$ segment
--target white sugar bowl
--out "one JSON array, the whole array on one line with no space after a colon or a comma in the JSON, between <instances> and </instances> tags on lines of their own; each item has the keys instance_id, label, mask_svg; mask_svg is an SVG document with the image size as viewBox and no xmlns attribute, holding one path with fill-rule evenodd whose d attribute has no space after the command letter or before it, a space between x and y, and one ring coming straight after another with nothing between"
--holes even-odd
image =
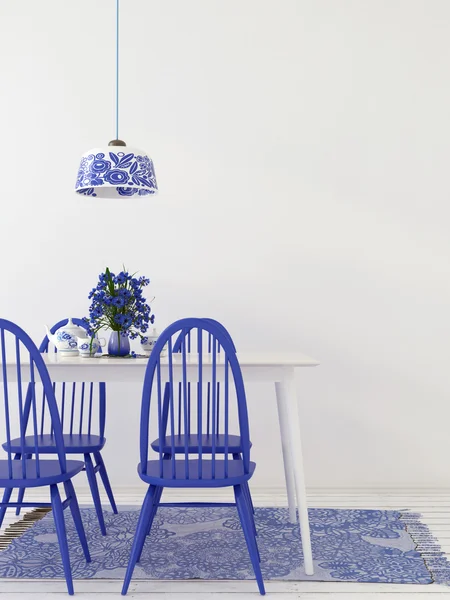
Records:
<instances>
[{"instance_id":1,"label":"white sugar bowl","mask_svg":"<svg viewBox=\"0 0 450 600\"><path fill-rule=\"evenodd\" d=\"M141 338L141 348L144 353L145 354L150 355L156 342L158 338L158 334L156 328L153 328L151 333L147 336Z\"/></svg>"},{"instance_id":2,"label":"white sugar bowl","mask_svg":"<svg viewBox=\"0 0 450 600\"><path fill-rule=\"evenodd\" d=\"M142 338L141 339L141 348L144 354L150 355L157 341L159 336L157 332L156 328L153 328L151 334ZM166 356L167 350L167 345L165 345L160 354L161 358L162 357Z\"/></svg>"},{"instance_id":3,"label":"white sugar bowl","mask_svg":"<svg viewBox=\"0 0 450 600\"><path fill-rule=\"evenodd\" d=\"M93 339L89 338L77 338L77 348L80 356L84 358L88 358L94 356L99 352L100 348L106 346L106 341L104 338L100 338L94 337Z\"/></svg>"}]
</instances>

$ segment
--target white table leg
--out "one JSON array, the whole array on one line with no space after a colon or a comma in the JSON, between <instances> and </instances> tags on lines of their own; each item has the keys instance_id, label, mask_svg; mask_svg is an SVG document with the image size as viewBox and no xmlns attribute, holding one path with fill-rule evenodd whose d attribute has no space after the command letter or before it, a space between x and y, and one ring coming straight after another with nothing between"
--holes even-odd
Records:
<instances>
[{"instance_id":1,"label":"white table leg","mask_svg":"<svg viewBox=\"0 0 450 600\"><path fill-rule=\"evenodd\" d=\"M294 473L292 457L291 453L292 449L292 443L290 437L289 422L286 401L286 396L283 384L276 382L275 384L280 432L286 485L289 513L289 519L292 524L297 522Z\"/></svg>"},{"instance_id":2,"label":"white table leg","mask_svg":"<svg viewBox=\"0 0 450 600\"><path fill-rule=\"evenodd\" d=\"M301 443L300 422L298 408L298 401L295 386L294 369L287 369L285 380L280 383L281 396L286 404L287 410L288 422L290 430L290 437L288 438L292 445L291 450L299 516L305 572L308 575L313 575L314 573L310 532L307 503L306 495L302 448Z\"/></svg>"}]
</instances>

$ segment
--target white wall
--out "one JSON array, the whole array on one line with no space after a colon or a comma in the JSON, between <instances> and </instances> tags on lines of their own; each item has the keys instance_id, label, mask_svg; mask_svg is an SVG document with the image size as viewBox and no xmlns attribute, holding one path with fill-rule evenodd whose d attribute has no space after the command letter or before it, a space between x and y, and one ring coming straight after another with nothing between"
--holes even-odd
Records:
<instances>
[{"instance_id":1,"label":"white wall","mask_svg":"<svg viewBox=\"0 0 450 600\"><path fill-rule=\"evenodd\" d=\"M122 0L121 135L129 144L147 149L154 158L161 195L149 200L102 201L79 198L72 191L80 153L113 139L114 1L0 0L0 250L1 262L0 315L19 322L39 341L45 323L88 312L87 294L103 267L136 269L151 277L159 328L181 316L208 315L221 319L234 335L239 350L260 348L300 350L321 360L321 367L301 373L302 415L308 484L312 486L450 486L449 264L450 56L450 3L441 0ZM136 484L139 389L110 388L107 457L114 484ZM255 455L259 466L254 485L283 484L273 389L253 386L248 390Z\"/></svg>"}]
</instances>

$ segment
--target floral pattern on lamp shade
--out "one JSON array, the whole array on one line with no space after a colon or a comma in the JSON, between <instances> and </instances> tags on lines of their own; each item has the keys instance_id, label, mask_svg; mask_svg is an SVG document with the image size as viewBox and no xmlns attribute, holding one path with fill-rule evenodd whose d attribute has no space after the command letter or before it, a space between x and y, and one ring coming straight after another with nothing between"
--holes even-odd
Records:
<instances>
[{"instance_id":1,"label":"floral pattern on lamp shade","mask_svg":"<svg viewBox=\"0 0 450 600\"><path fill-rule=\"evenodd\" d=\"M125 146L124 151L114 152L108 152L93 150L83 156L81 160L76 182L75 191L80 194L87 196L102 196L102 190L107 191L109 197L114 187L118 197L126 197L136 195L143 196L156 193L158 189L152 160L146 155L140 151L133 151Z\"/></svg>"}]
</instances>

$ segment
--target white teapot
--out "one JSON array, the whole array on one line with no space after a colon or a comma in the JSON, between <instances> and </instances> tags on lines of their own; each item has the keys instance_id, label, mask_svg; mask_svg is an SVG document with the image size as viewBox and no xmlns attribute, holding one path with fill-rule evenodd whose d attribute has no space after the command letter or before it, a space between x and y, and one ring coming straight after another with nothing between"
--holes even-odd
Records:
<instances>
[{"instance_id":1,"label":"white teapot","mask_svg":"<svg viewBox=\"0 0 450 600\"><path fill-rule=\"evenodd\" d=\"M70 317L67 324L61 327L52 335L47 325L45 327L48 339L54 344L58 352L74 355L78 354L78 338L87 338L87 334L85 329L74 324Z\"/></svg>"}]
</instances>

